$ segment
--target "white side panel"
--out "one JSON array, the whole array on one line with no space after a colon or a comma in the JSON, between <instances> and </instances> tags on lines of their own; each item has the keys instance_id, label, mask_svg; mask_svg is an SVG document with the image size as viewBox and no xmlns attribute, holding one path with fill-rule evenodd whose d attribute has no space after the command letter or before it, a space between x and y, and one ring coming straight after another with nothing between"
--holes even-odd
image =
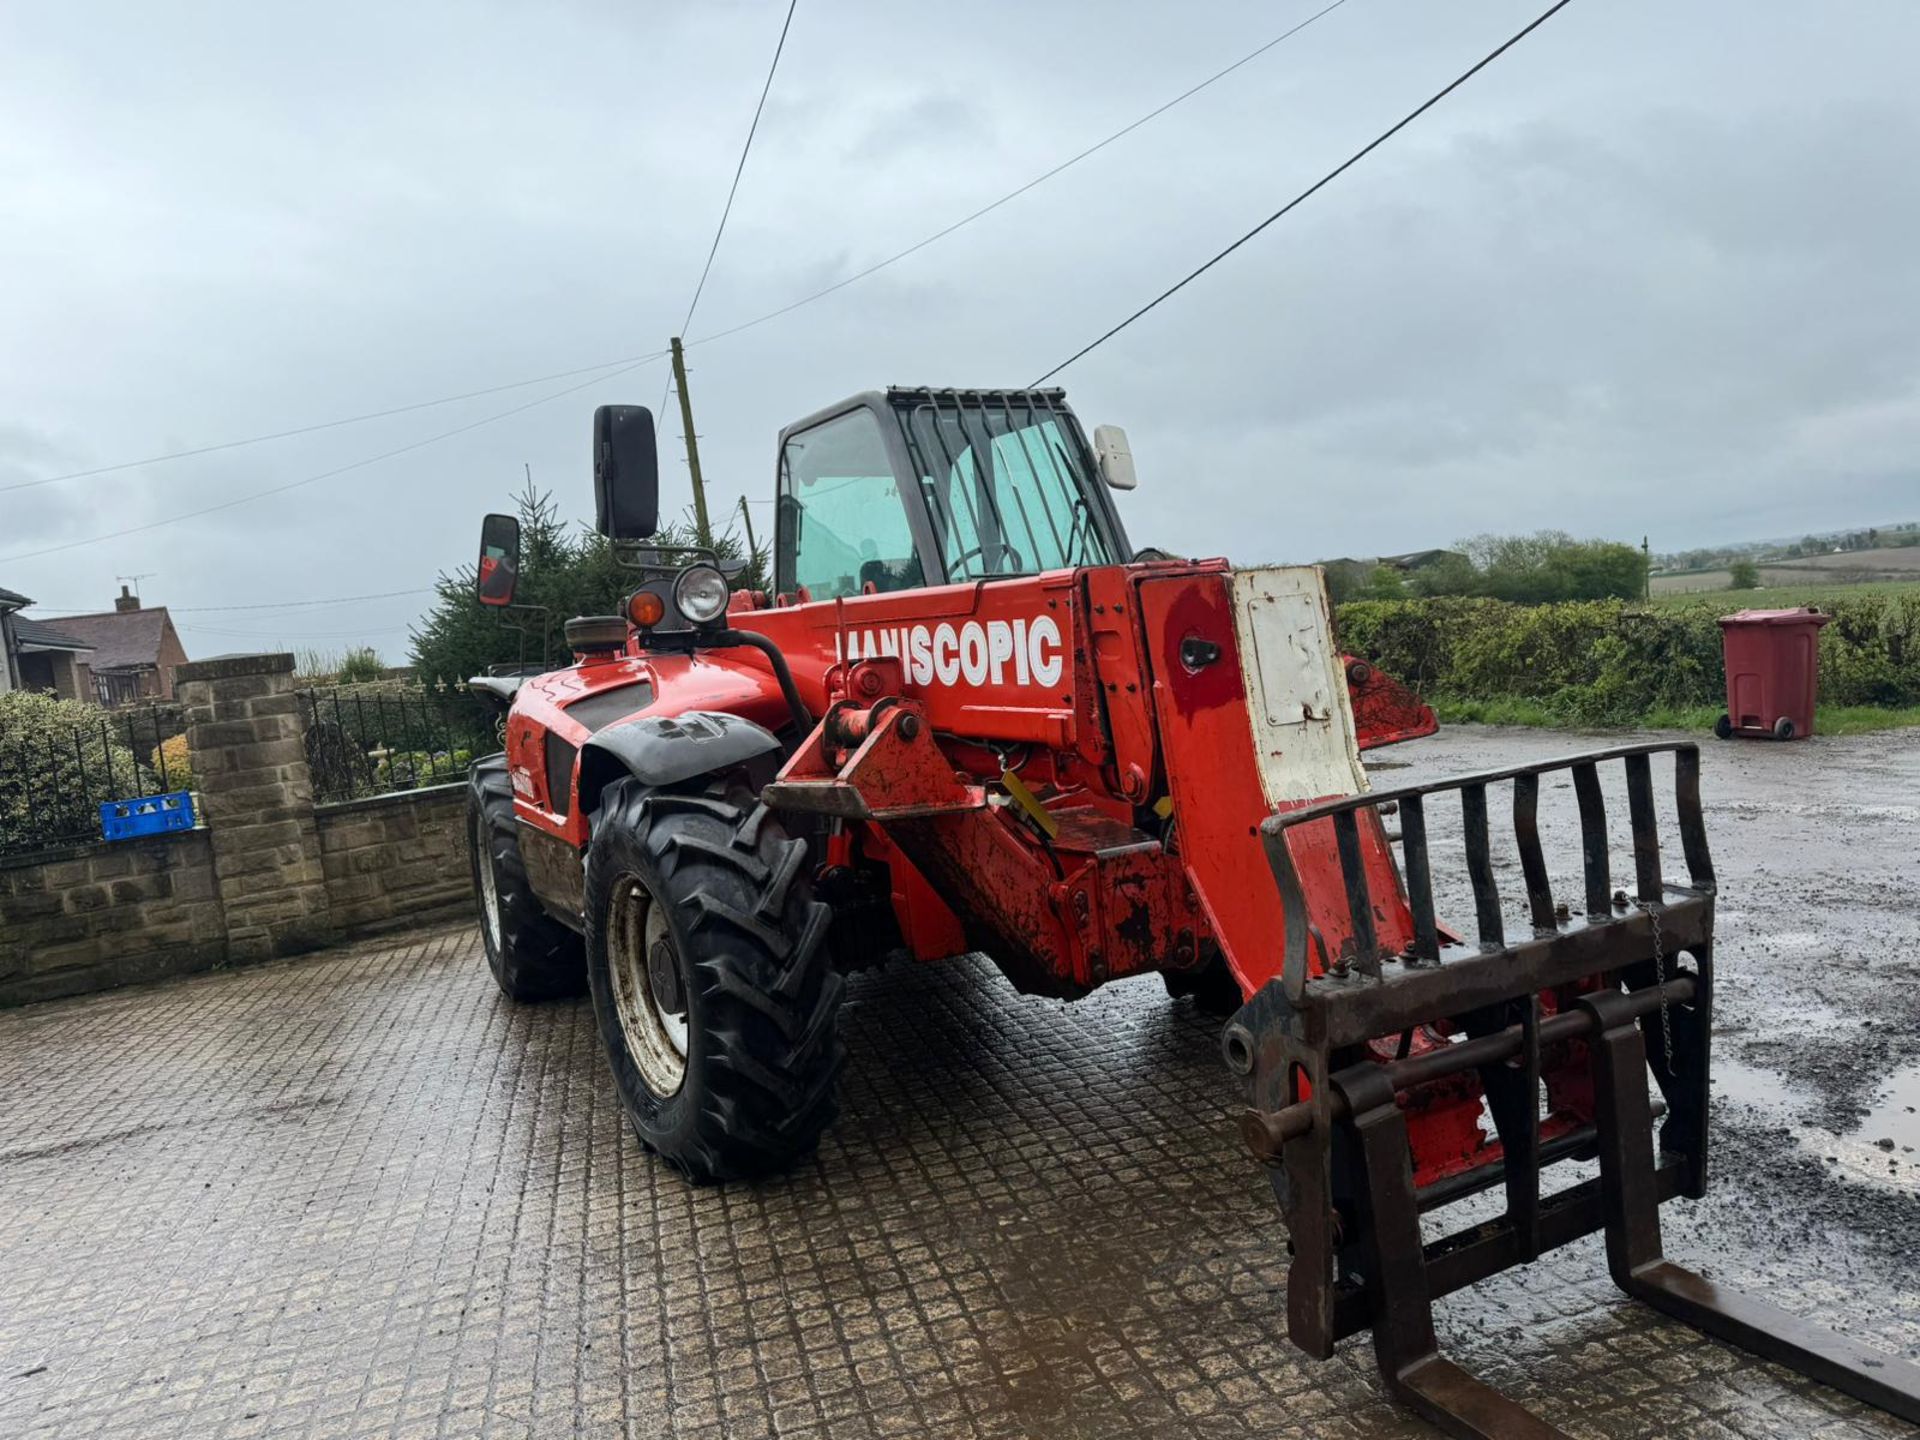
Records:
<instances>
[{"instance_id":1,"label":"white side panel","mask_svg":"<svg viewBox=\"0 0 1920 1440\"><path fill-rule=\"evenodd\" d=\"M1249 719L1268 806L1363 792L1369 786L1359 758L1347 683L1332 633L1329 607L1321 572L1317 567L1263 567L1235 572L1230 583L1235 622L1247 690Z\"/></svg>"}]
</instances>

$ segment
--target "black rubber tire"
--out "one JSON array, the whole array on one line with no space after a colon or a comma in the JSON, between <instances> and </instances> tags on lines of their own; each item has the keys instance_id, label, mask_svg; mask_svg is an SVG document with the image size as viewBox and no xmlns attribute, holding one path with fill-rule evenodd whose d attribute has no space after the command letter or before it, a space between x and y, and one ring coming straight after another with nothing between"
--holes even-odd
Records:
<instances>
[{"instance_id":1,"label":"black rubber tire","mask_svg":"<svg viewBox=\"0 0 1920 1440\"><path fill-rule=\"evenodd\" d=\"M580 936L547 913L531 887L521 858L505 754L477 759L470 768L467 834L476 907L489 966L502 993L516 1002L533 1002L578 996L586 990L585 950ZM497 906L498 934L488 925L481 864L491 863Z\"/></svg>"},{"instance_id":2,"label":"black rubber tire","mask_svg":"<svg viewBox=\"0 0 1920 1440\"><path fill-rule=\"evenodd\" d=\"M1197 1008L1210 1015L1225 1017L1236 1013L1245 1002L1238 982L1231 973L1222 957L1216 954L1198 970L1162 971L1161 977L1169 997L1176 999L1191 996Z\"/></svg>"},{"instance_id":3,"label":"black rubber tire","mask_svg":"<svg viewBox=\"0 0 1920 1440\"><path fill-rule=\"evenodd\" d=\"M696 1183L756 1178L786 1170L812 1151L836 1113L836 1082L845 1056L836 1025L845 981L832 967L827 948L830 907L813 899L807 843L792 836L737 775L675 790L652 790L630 777L609 786L595 815L586 871L588 977L595 1016L620 1098L640 1141ZM627 876L665 909L686 1009L687 1051L682 1082L670 1096L652 1093L629 1054L617 1011L609 960L608 921L615 886Z\"/></svg>"},{"instance_id":4,"label":"black rubber tire","mask_svg":"<svg viewBox=\"0 0 1920 1440\"><path fill-rule=\"evenodd\" d=\"M1793 721L1787 717L1778 717L1771 731L1775 739L1784 741L1793 739L1797 732Z\"/></svg>"},{"instance_id":5,"label":"black rubber tire","mask_svg":"<svg viewBox=\"0 0 1920 1440\"><path fill-rule=\"evenodd\" d=\"M1730 739L1733 733L1733 727L1730 715L1723 714L1714 722L1713 731L1716 737L1722 740Z\"/></svg>"}]
</instances>

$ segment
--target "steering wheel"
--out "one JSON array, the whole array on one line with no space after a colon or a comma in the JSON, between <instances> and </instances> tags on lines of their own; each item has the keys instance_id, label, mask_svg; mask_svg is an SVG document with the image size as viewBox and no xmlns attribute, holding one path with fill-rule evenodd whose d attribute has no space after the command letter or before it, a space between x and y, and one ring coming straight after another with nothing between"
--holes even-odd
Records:
<instances>
[{"instance_id":1,"label":"steering wheel","mask_svg":"<svg viewBox=\"0 0 1920 1440\"><path fill-rule=\"evenodd\" d=\"M1004 569L998 573L1023 573L1027 568L1023 556L1013 545L1003 542L1000 548L1004 559L1010 557L1014 563L1011 572ZM948 562L948 569L950 573L962 567L964 562L972 557L978 556L984 559L984 545L977 545L963 551Z\"/></svg>"}]
</instances>

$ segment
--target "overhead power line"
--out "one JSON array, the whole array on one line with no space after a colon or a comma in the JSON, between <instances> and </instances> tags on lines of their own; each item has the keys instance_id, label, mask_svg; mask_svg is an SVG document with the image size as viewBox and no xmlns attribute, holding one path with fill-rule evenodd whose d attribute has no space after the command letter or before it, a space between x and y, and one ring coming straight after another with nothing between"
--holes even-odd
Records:
<instances>
[{"instance_id":1,"label":"overhead power line","mask_svg":"<svg viewBox=\"0 0 1920 1440\"><path fill-rule=\"evenodd\" d=\"M1031 382L1035 388L1093 351L1191 283L1340 176L1446 98L1573 1L1558 1L1430 98L1244 234L1100 336Z\"/></svg>"},{"instance_id":2,"label":"overhead power line","mask_svg":"<svg viewBox=\"0 0 1920 1440\"><path fill-rule=\"evenodd\" d=\"M899 251L835 283L763 315L687 343L687 349L736 335L813 303L893 265L982 218L1060 174L1193 97L1305 29L1348 2L1335 1L1138 118L975 211Z\"/></svg>"},{"instance_id":3,"label":"overhead power line","mask_svg":"<svg viewBox=\"0 0 1920 1440\"><path fill-rule=\"evenodd\" d=\"M1188 100L1346 4L1347 0L1334 1L1148 112L980 208L879 261L828 286L734 326L685 342L688 349L741 334L839 292L909 257L968 226L1073 167ZM517 380L479 389L321 422L0 486L2 493L141 468L377 420L665 356L665 351ZM698 287L687 317L689 323L701 292Z\"/></svg>"},{"instance_id":4,"label":"overhead power line","mask_svg":"<svg viewBox=\"0 0 1920 1440\"><path fill-rule=\"evenodd\" d=\"M401 415L605 370L611 367L661 358L666 352L658 352L645 356L631 356L418 402L202 446L162 453L130 461L1 485L0 494L73 480L105 475L295 437Z\"/></svg>"},{"instance_id":5,"label":"overhead power line","mask_svg":"<svg viewBox=\"0 0 1920 1440\"><path fill-rule=\"evenodd\" d=\"M702 270L677 336L684 336L696 310L726 228L763 109L783 51L798 0L791 0L759 99L756 105L716 231ZM671 374L668 383L663 389L656 415L663 412L672 382Z\"/></svg>"},{"instance_id":6,"label":"overhead power line","mask_svg":"<svg viewBox=\"0 0 1920 1440\"><path fill-rule=\"evenodd\" d=\"M691 322L725 231L766 100L776 73L797 5L797 0L790 0L788 11L741 152L714 238L680 330L683 335Z\"/></svg>"},{"instance_id":7,"label":"overhead power line","mask_svg":"<svg viewBox=\"0 0 1920 1440\"><path fill-rule=\"evenodd\" d=\"M278 610L347 604L433 593L433 587L418 587L409 589L341 597L326 597L314 599L253 603L219 606L161 606L173 614L206 613L241 611ZM30 608L35 610L60 611L77 614L86 612L86 607L35 602Z\"/></svg>"},{"instance_id":8,"label":"overhead power line","mask_svg":"<svg viewBox=\"0 0 1920 1440\"><path fill-rule=\"evenodd\" d=\"M411 630L413 621L403 621L390 624L315 631L263 631L216 626L195 622L183 622L177 628L191 634L280 641L303 641L353 639L397 634Z\"/></svg>"},{"instance_id":9,"label":"overhead power line","mask_svg":"<svg viewBox=\"0 0 1920 1440\"><path fill-rule=\"evenodd\" d=\"M0 556L0 561L19 561L63 552L108 540L146 532L274 496L385 461L508 418L624 374L665 355L660 352L515 407L380 453L294 480L174 516L47 547Z\"/></svg>"}]
</instances>

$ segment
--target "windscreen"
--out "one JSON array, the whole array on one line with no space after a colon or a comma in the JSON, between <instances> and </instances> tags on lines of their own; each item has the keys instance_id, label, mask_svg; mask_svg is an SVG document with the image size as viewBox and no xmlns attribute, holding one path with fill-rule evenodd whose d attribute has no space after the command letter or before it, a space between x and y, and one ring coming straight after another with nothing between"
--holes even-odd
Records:
<instances>
[{"instance_id":1,"label":"windscreen","mask_svg":"<svg viewBox=\"0 0 1920 1440\"><path fill-rule=\"evenodd\" d=\"M1116 558L1089 499L1097 480L1082 440L1065 415L1039 398L1014 393L1002 399L932 399L899 405L898 412L917 468L948 580L957 581L1110 563Z\"/></svg>"}]
</instances>

